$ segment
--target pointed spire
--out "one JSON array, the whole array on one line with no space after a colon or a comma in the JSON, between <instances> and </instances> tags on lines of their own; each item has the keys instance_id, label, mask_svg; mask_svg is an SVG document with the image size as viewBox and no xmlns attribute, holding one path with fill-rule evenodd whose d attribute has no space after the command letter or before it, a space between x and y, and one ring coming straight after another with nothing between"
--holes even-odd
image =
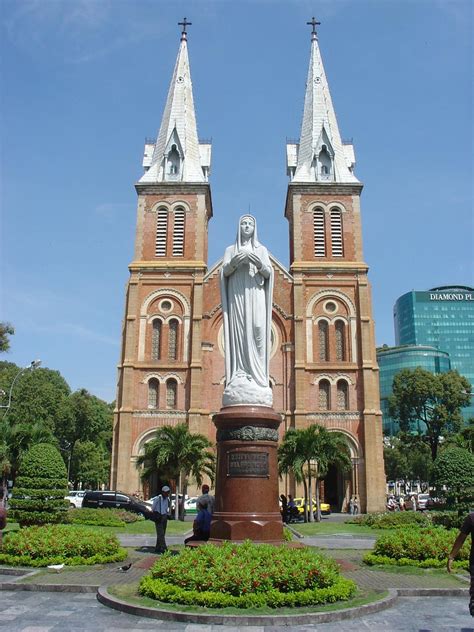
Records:
<instances>
[{"instance_id":1,"label":"pointed spire","mask_svg":"<svg viewBox=\"0 0 474 632\"><path fill-rule=\"evenodd\" d=\"M179 25L183 27L178 54L156 143L153 152L149 167L140 180L143 183L172 181L181 182L206 182L210 164L210 145L206 144L200 148L197 129L187 44L187 28L191 23L185 18Z\"/></svg>"},{"instance_id":2,"label":"pointed spire","mask_svg":"<svg viewBox=\"0 0 474 632\"><path fill-rule=\"evenodd\" d=\"M306 87L302 125L299 146L288 145L288 169L293 182L358 182L352 172L354 161L352 145L343 145L340 134L322 61L317 38L316 26L320 24L314 17L307 24L312 26L311 41L311 52Z\"/></svg>"}]
</instances>

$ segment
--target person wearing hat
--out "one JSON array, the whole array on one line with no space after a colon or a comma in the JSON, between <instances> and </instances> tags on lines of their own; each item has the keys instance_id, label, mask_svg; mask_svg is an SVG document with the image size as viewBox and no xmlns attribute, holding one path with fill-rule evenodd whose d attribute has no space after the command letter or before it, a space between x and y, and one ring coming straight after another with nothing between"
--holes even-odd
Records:
<instances>
[{"instance_id":1,"label":"person wearing hat","mask_svg":"<svg viewBox=\"0 0 474 632\"><path fill-rule=\"evenodd\" d=\"M165 537L169 511L169 496L170 488L166 485L162 487L161 493L154 499L152 507L153 517L153 521L155 522L156 536L157 537L156 541L155 552L161 554L167 551L167 547Z\"/></svg>"}]
</instances>

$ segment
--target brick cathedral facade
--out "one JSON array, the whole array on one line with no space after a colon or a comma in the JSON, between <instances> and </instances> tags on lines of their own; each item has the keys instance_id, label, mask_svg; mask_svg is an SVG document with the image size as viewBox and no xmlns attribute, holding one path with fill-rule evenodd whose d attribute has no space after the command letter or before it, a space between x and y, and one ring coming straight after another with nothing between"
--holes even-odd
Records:
<instances>
[{"instance_id":1,"label":"brick cathedral facade","mask_svg":"<svg viewBox=\"0 0 474 632\"><path fill-rule=\"evenodd\" d=\"M275 274L270 372L275 410L282 414L281 435L290 427L304 428L313 422L344 434L352 457L352 472L344 473L331 468L323 484L323 497L336 510L345 510L352 494L359 494L362 511L382 510L385 502L385 482L379 389L368 268L363 259L360 208L361 183L354 177L354 150L341 140L316 37L313 32L300 142L287 145L288 188L285 211L289 226L290 264L288 269L272 257ZM135 250L127 289L114 428L111 487L131 494L142 487L135 460L160 426L186 422L192 432L199 432L216 441L212 416L220 409L225 376L222 315L219 288L220 261L208 267L208 223L213 214L210 183L211 145L198 141L186 36L183 32L157 142L145 145L144 175L136 185L138 202ZM282 479L281 490L296 493L291 480Z\"/></svg>"}]
</instances>

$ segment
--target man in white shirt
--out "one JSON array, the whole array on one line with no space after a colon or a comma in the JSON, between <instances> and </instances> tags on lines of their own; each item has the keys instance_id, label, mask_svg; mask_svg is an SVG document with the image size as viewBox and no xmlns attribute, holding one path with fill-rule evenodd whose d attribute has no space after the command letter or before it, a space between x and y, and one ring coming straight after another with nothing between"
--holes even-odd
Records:
<instances>
[{"instance_id":1,"label":"man in white shirt","mask_svg":"<svg viewBox=\"0 0 474 632\"><path fill-rule=\"evenodd\" d=\"M166 485L162 487L161 494L155 498L152 506L153 520L155 522L156 534L157 538L156 541L155 552L161 554L167 551L167 547L165 539L166 530L169 511L169 496L170 488Z\"/></svg>"}]
</instances>

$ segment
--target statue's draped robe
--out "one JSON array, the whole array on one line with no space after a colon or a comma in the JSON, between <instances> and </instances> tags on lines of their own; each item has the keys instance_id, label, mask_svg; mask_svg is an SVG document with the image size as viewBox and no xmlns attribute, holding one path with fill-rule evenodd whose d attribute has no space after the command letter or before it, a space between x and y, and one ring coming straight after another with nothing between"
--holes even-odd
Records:
<instances>
[{"instance_id":1,"label":"statue's draped robe","mask_svg":"<svg viewBox=\"0 0 474 632\"><path fill-rule=\"evenodd\" d=\"M235 244L226 248L221 273L221 289L224 323L226 371L226 385L231 387L233 378L246 377L265 389L269 388L269 363L271 343L271 328L273 272L267 249L257 242L255 225L255 232L250 242L245 245L240 244L239 234ZM231 259L240 251L254 251L263 264L260 272L255 265L248 262L240 264L232 273Z\"/></svg>"}]
</instances>

